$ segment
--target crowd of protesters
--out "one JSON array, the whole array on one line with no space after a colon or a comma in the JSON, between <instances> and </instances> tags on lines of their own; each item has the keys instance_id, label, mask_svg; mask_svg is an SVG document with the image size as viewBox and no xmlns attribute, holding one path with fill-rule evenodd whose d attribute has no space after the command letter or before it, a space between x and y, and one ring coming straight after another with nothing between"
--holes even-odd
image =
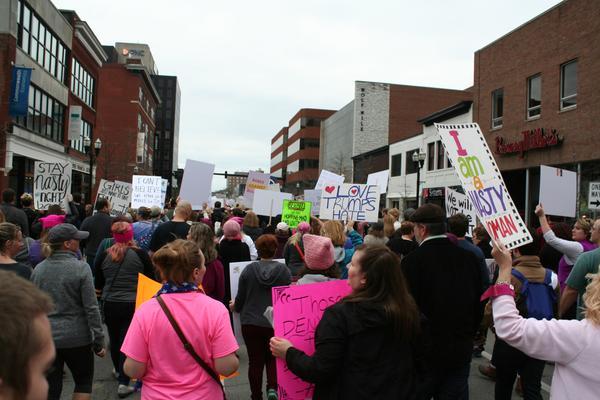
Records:
<instances>
[{"instance_id":1,"label":"crowd of protesters","mask_svg":"<svg viewBox=\"0 0 600 400\"><path fill-rule=\"evenodd\" d=\"M594 399L600 392L600 379L595 372L600 354L600 248L600 221L578 218L568 238L560 223L549 222L541 205L536 208L540 229L530 231L533 241L509 251L500 242L493 242L481 225L469 232L469 219L461 213L448 218L440 207L429 203L401 215L397 209L382 210L380 221L368 224L351 221L320 221L316 216L292 229L278 217L266 218L241 205L230 207L217 203L197 211L185 200L169 202L169 209L140 207L114 219L110 214L111 203L100 198L90 211L76 193L65 204L52 206L44 212L35 211L31 195L21 195L19 208L15 191L4 190L0 207L0 311L4 324L0 334L0 398L60 399L65 363L75 382L73 398L90 399L94 378L94 356L103 357L110 351L119 397L125 398L141 386L142 398L217 399L225 397L221 378L238 370L238 344L233 333L232 312L240 313L241 331L249 358L248 377L252 399L278 399L275 358L284 358L290 371L304 381L314 383L314 399L468 399L468 382L472 358L480 356L490 327L495 336L491 364L480 367L481 373L495 380L495 399L510 399L516 382L526 399L541 399L541 379L546 362L555 362L551 394L554 399ZM326 310L314 334L315 354L307 355L285 338L275 337L272 322L271 288L278 286L314 284L339 279L347 280L352 293ZM139 273L162 283L156 297L135 309ZM232 297L230 263L249 262L239 277L237 296Z\"/></svg>"}]
</instances>

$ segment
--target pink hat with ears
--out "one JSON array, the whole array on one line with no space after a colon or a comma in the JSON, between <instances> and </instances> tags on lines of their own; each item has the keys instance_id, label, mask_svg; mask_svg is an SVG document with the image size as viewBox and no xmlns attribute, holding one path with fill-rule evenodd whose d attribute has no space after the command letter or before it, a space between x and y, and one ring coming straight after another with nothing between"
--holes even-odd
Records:
<instances>
[{"instance_id":1,"label":"pink hat with ears","mask_svg":"<svg viewBox=\"0 0 600 400\"><path fill-rule=\"evenodd\" d=\"M39 219L42 223L42 228L45 229L49 229L57 225L61 224L65 222L66 216L64 215L57 215L53 214Z\"/></svg>"}]
</instances>

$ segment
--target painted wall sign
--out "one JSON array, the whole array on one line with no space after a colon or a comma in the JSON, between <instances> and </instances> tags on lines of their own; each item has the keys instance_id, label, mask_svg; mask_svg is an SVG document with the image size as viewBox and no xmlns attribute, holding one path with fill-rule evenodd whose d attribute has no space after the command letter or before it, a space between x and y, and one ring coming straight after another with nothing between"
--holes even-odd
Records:
<instances>
[{"instance_id":1,"label":"painted wall sign","mask_svg":"<svg viewBox=\"0 0 600 400\"><path fill-rule=\"evenodd\" d=\"M507 142L501 137L496 137L496 154L512 154L519 153L520 157L523 158L526 152L533 149L538 149L556 146L562 144L563 138L558 133L556 129L550 129L538 128L536 129L521 131L522 139L514 142Z\"/></svg>"}]
</instances>

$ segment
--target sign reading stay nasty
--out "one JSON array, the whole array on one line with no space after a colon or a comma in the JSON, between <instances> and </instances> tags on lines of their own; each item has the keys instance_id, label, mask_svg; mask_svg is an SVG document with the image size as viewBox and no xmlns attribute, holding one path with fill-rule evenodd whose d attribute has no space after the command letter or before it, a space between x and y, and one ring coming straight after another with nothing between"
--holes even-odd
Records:
<instances>
[{"instance_id":1,"label":"sign reading stay nasty","mask_svg":"<svg viewBox=\"0 0 600 400\"><path fill-rule=\"evenodd\" d=\"M449 158L456 170L466 194L469 198L485 228L494 240L499 240L509 249L518 247L531 241L532 239L511 198L492 154L478 125L475 123L452 125L435 124Z\"/></svg>"}]
</instances>

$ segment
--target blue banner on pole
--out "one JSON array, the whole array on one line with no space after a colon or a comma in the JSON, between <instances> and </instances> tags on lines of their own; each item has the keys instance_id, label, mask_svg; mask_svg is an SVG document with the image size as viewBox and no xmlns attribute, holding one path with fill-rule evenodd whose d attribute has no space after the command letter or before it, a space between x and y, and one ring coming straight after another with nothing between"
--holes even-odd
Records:
<instances>
[{"instance_id":1,"label":"blue banner on pole","mask_svg":"<svg viewBox=\"0 0 600 400\"><path fill-rule=\"evenodd\" d=\"M13 116L26 116L28 111L28 100L30 84L31 74L32 69L13 65L11 87L11 93L9 101L9 114Z\"/></svg>"}]
</instances>

